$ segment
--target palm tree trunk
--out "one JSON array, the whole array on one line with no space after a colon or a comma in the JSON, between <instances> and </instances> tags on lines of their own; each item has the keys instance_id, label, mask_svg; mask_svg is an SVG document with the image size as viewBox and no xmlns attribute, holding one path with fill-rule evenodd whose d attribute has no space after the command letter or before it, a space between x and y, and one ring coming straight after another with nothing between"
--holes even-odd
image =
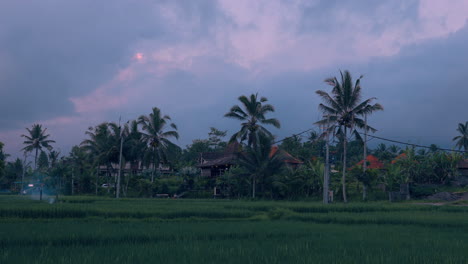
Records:
<instances>
[{"instance_id":1,"label":"palm tree trunk","mask_svg":"<svg viewBox=\"0 0 468 264\"><path fill-rule=\"evenodd\" d=\"M255 177L253 177L253 181L252 184L253 182L252 187L252 198L255 198L255 189L256 188L255 181L256 183L255 179L256 181Z\"/></svg>"},{"instance_id":2,"label":"palm tree trunk","mask_svg":"<svg viewBox=\"0 0 468 264\"><path fill-rule=\"evenodd\" d=\"M155 167L155 163L156 151L154 147L153 146L153 160L152 158L153 167L151 175L151 181L153 184L154 180Z\"/></svg>"},{"instance_id":3,"label":"palm tree trunk","mask_svg":"<svg viewBox=\"0 0 468 264\"><path fill-rule=\"evenodd\" d=\"M36 148L35 153L35 170L37 170L37 160L38 152L38 148Z\"/></svg>"},{"instance_id":4,"label":"palm tree trunk","mask_svg":"<svg viewBox=\"0 0 468 264\"><path fill-rule=\"evenodd\" d=\"M96 169L96 178L95 191L96 197L98 194L98 189L99 173L99 164Z\"/></svg>"},{"instance_id":5,"label":"palm tree trunk","mask_svg":"<svg viewBox=\"0 0 468 264\"><path fill-rule=\"evenodd\" d=\"M74 193L74 168L72 167L71 182L71 194L73 197Z\"/></svg>"},{"instance_id":6,"label":"palm tree trunk","mask_svg":"<svg viewBox=\"0 0 468 264\"><path fill-rule=\"evenodd\" d=\"M367 199L367 185L363 184L363 200L366 201Z\"/></svg>"},{"instance_id":7,"label":"palm tree trunk","mask_svg":"<svg viewBox=\"0 0 468 264\"><path fill-rule=\"evenodd\" d=\"M342 185L343 199L344 203L347 203L346 188L346 165L347 147L347 131L345 126L344 130L343 147L343 162L342 181Z\"/></svg>"}]
</instances>

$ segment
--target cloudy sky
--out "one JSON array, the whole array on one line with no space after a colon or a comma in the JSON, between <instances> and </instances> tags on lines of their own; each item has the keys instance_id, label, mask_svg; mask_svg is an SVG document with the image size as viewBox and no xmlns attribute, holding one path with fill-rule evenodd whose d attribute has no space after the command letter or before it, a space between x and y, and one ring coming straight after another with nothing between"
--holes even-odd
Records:
<instances>
[{"instance_id":1,"label":"cloudy sky","mask_svg":"<svg viewBox=\"0 0 468 264\"><path fill-rule=\"evenodd\" d=\"M0 4L0 140L4 143L6 152L16 156L22 147L22 135L34 123L43 124L56 142L55 147L65 153L84 139L84 130L105 121L129 120L150 112L156 105L178 125L181 137L177 143L183 147L196 138L206 138L210 126L233 133L239 126L238 122L223 117L241 94L258 93L267 97L277 110L271 117L278 117L283 128L272 130L279 138L311 128L320 115L317 107L320 101L314 91L329 88L322 80L348 68L355 77L364 74L362 84L366 98L376 96L386 109L369 118L372 125L379 129L376 135L419 144L435 143L445 147L453 147L452 139L456 134L457 124L468 120L468 0L391 0L387 1L289 0L217 0L181 1L167 0L67 1L53 0L31 1L3 0Z\"/></svg>"}]
</instances>

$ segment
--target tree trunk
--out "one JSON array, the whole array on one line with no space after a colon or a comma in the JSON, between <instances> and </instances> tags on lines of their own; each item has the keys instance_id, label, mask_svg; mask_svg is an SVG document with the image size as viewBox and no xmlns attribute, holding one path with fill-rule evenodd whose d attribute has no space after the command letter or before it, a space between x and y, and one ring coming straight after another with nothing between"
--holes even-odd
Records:
<instances>
[{"instance_id":1,"label":"tree trunk","mask_svg":"<svg viewBox=\"0 0 468 264\"><path fill-rule=\"evenodd\" d=\"M155 165L155 159L156 153L155 153L156 151L154 147L153 149L153 169L151 175L151 180L152 184L154 181Z\"/></svg>"},{"instance_id":2,"label":"tree trunk","mask_svg":"<svg viewBox=\"0 0 468 264\"><path fill-rule=\"evenodd\" d=\"M155 162L153 160L153 167L151 175L151 183L155 182L154 181L155 166Z\"/></svg>"},{"instance_id":3,"label":"tree trunk","mask_svg":"<svg viewBox=\"0 0 468 264\"><path fill-rule=\"evenodd\" d=\"M367 200L367 185L363 184L363 199L364 201Z\"/></svg>"},{"instance_id":4,"label":"tree trunk","mask_svg":"<svg viewBox=\"0 0 468 264\"><path fill-rule=\"evenodd\" d=\"M35 153L35 170L37 170L37 162L38 148L36 148Z\"/></svg>"},{"instance_id":5,"label":"tree trunk","mask_svg":"<svg viewBox=\"0 0 468 264\"><path fill-rule=\"evenodd\" d=\"M255 182L255 177L253 177L252 192L252 198L255 198L255 187L256 189Z\"/></svg>"},{"instance_id":6,"label":"tree trunk","mask_svg":"<svg viewBox=\"0 0 468 264\"><path fill-rule=\"evenodd\" d=\"M345 126L344 130L343 149L343 162L342 181L342 185L343 199L344 203L347 203L346 188L346 164L347 146L347 131Z\"/></svg>"},{"instance_id":7,"label":"tree trunk","mask_svg":"<svg viewBox=\"0 0 468 264\"><path fill-rule=\"evenodd\" d=\"M73 197L74 193L74 168L72 167L71 182L71 194Z\"/></svg>"},{"instance_id":8,"label":"tree trunk","mask_svg":"<svg viewBox=\"0 0 468 264\"><path fill-rule=\"evenodd\" d=\"M108 183L107 192L109 195L110 191L110 179L112 176L112 169L111 165L108 164L107 167L108 168L107 173L107 185Z\"/></svg>"},{"instance_id":9,"label":"tree trunk","mask_svg":"<svg viewBox=\"0 0 468 264\"><path fill-rule=\"evenodd\" d=\"M324 175L323 184L323 202L324 204L328 204L330 202L329 199L329 167L330 169L329 162L329 134L328 128L329 130L328 123L329 119L327 117L326 138L326 151L325 156L326 154L325 161ZM309 192L307 192L307 197L309 194Z\"/></svg>"},{"instance_id":10,"label":"tree trunk","mask_svg":"<svg viewBox=\"0 0 468 264\"><path fill-rule=\"evenodd\" d=\"M99 164L97 167L96 174L96 178L95 191L96 197L98 194L98 189L99 173Z\"/></svg>"}]
</instances>

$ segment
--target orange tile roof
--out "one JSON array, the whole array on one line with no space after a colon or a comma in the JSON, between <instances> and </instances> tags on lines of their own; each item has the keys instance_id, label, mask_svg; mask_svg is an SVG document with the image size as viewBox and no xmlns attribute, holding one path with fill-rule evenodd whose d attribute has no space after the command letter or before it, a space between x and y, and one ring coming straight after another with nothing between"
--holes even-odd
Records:
<instances>
[{"instance_id":1,"label":"orange tile roof","mask_svg":"<svg viewBox=\"0 0 468 264\"><path fill-rule=\"evenodd\" d=\"M391 163L394 164L399 160L404 159L408 158L407 157L406 153L403 153L399 155L392 160Z\"/></svg>"},{"instance_id":2,"label":"orange tile roof","mask_svg":"<svg viewBox=\"0 0 468 264\"><path fill-rule=\"evenodd\" d=\"M280 153L283 157L283 161L286 163L293 164L301 164L304 163L300 160L294 157L290 154L287 152L283 150L282 149ZM272 146L271 151L270 149L269 157L272 157L279 150L278 146Z\"/></svg>"},{"instance_id":3,"label":"orange tile roof","mask_svg":"<svg viewBox=\"0 0 468 264\"><path fill-rule=\"evenodd\" d=\"M368 155L367 158L368 165L367 168L372 169L382 169L384 166L384 164L376 157L372 155ZM362 166L364 162L364 160L359 161L356 165L360 165Z\"/></svg>"}]
</instances>

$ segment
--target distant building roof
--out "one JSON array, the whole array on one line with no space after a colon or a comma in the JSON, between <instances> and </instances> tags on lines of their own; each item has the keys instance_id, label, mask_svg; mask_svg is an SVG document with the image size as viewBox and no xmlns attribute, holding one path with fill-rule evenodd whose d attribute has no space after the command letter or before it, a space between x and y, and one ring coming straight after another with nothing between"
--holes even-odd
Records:
<instances>
[{"instance_id":1,"label":"distant building roof","mask_svg":"<svg viewBox=\"0 0 468 264\"><path fill-rule=\"evenodd\" d=\"M457 168L460 169L468 169L468 159L463 159L465 160L460 160L457 165Z\"/></svg>"},{"instance_id":2,"label":"distant building roof","mask_svg":"<svg viewBox=\"0 0 468 264\"><path fill-rule=\"evenodd\" d=\"M205 167L209 167L223 165L231 165L235 164L235 161L237 157L237 153L221 153L205 152L200 154L201 160L200 158L200 163L198 167L204 168Z\"/></svg>"},{"instance_id":3,"label":"distant building roof","mask_svg":"<svg viewBox=\"0 0 468 264\"><path fill-rule=\"evenodd\" d=\"M302 164L304 163L300 160L294 157L290 154L287 152L283 150L280 150L280 151L278 154L282 156L282 160L286 163L291 164ZM271 157L277 153L279 149L278 146L272 146L269 156Z\"/></svg>"},{"instance_id":4,"label":"distant building roof","mask_svg":"<svg viewBox=\"0 0 468 264\"><path fill-rule=\"evenodd\" d=\"M206 152L200 153L200 162L198 167L203 168L211 167L216 166L230 165L234 165L238 156L240 152L240 144L236 142L229 144L225 152ZM279 154L284 162L288 164L302 164L302 161L294 157L290 154L284 150L279 150L278 146L272 146L269 156L272 156L279 151L278 155Z\"/></svg>"},{"instance_id":5,"label":"distant building roof","mask_svg":"<svg viewBox=\"0 0 468 264\"><path fill-rule=\"evenodd\" d=\"M372 155L368 155L367 158L366 157L368 163L367 168L372 169L382 169L384 168L384 164L376 157ZM364 164L364 160L362 160L355 165L357 166L361 166Z\"/></svg>"},{"instance_id":6,"label":"distant building roof","mask_svg":"<svg viewBox=\"0 0 468 264\"><path fill-rule=\"evenodd\" d=\"M392 160L391 163L394 164L400 160L404 159L408 158L407 157L406 153L403 153L399 155Z\"/></svg>"}]
</instances>

